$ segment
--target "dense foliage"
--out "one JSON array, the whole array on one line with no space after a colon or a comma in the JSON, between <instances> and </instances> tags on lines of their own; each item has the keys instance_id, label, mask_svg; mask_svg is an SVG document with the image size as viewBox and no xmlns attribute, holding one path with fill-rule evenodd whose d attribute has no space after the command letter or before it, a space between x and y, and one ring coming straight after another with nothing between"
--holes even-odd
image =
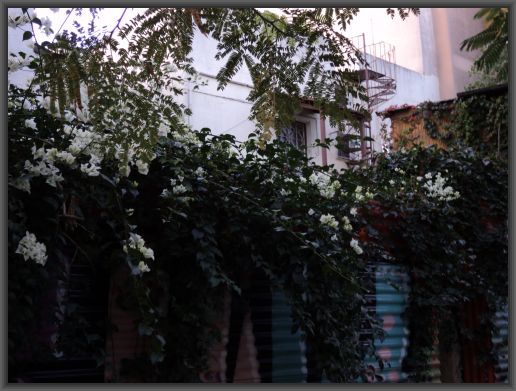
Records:
<instances>
[{"instance_id":1,"label":"dense foliage","mask_svg":"<svg viewBox=\"0 0 516 391\"><path fill-rule=\"evenodd\" d=\"M229 136L212 136L208 130L197 132L177 130L160 140L155 150L156 157L149 167L124 177L118 174L118 161L106 154L101 161L91 162L99 145L93 140L76 153L71 153L75 141L87 132L76 119L58 120L36 104L35 110L23 109L20 91L12 90L10 97L12 105L9 116L10 190L9 194L10 258L17 266L10 269L11 309L21 305L30 310L25 302L27 295L34 303L32 316L37 316L39 285L17 287L11 283L38 266L17 256L19 242L28 230L47 246L45 267L58 273L58 283L66 284L69 277L66 273L67 252L74 255L72 261L84 257L105 273L113 274L120 265L128 265L134 277L125 306L137 310L140 315L137 330L151 342L149 354L139 368L151 365L155 369L146 380L169 381L193 381L203 368L225 289L240 291L248 270L259 268L267 275L273 288L285 291L292 305L295 326L317 342L314 348L317 360L323 364L328 377L336 381L348 381L360 375L364 353L358 342L360 325L364 321L377 325L374 319L362 313L368 282L361 280L365 262L357 237L356 220L351 211L372 196L367 188L360 186L360 177L351 172L340 176L328 167L320 168L310 164L301 152L277 141L260 148L255 134L242 145ZM13 317L10 326L13 359L27 330ZM73 341L65 340L66 333L58 330L55 354L70 354L66 349ZM73 213L65 212L73 197ZM55 305L64 307L65 298ZM63 331L68 326L64 315ZM173 372L159 370L173 367ZM66 315L73 311L66 306Z\"/></svg>"},{"instance_id":2,"label":"dense foliage","mask_svg":"<svg viewBox=\"0 0 516 391\"><path fill-rule=\"evenodd\" d=\"M450 101L434 102L427 101L420 104L406 117L395 119L407 125L396 136L396 142L401 146L409 146L413 144L417 136L415 132L417 126L422 124L424 130L431 139L441 141L444 146L458 148L471 147L481 156L504 160L508 160L508 128L509 112L507 86L491 86L492 90L473 92Z\"/></svg>"}]
</instances>

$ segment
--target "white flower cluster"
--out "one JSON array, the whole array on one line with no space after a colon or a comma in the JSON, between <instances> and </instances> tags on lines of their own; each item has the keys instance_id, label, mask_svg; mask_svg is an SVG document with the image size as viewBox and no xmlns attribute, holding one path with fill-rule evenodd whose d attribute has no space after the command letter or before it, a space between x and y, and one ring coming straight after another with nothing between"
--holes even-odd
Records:
<instances>
[{"instance_id":1,"label":"white flower cluster","mask_svg":"<svg viewBox=\"0 0 516 391\"><path fill-rule=\"evenodd\" d=\"M136 165L139 173L143 175L147 175L149 171L149 167L148 163L145 162L140 159L139 158L136 162Z\"/></svg>"},{"instance_id":2,"label":"white flower cluster","mask_svg":"<svg viewBox=\"0 0 516 391\"><path fill-rule=\"evenodd\" d=\"M460 197L460 192L456 191L450 186L445 186L447 179L441 176L441 172L439 172L433 177L432 173L428 173L425 175L426 181L422 186L426 191L427 196L431 198L435 198L441 201L449 201L454 200Z\"/></svg>"},{"instance_id":3,"label":"white flower cluster","mask_svg":"<svg viewBox=\"0 0 516 391\"><path fill-rule=\"evenodd\" d=\"M360 202L368 199L372 199L373 198L373 194L368 190L367 189L365 193L363 193L363 187L359 185L358 185L355 190L354 195L355 199Z\"/></svg>"},{"instance_id":4,"label":"white flower cluster","mask_svg":"<svg viewBox=\"0 0 516 391\"><path fill-rule=\"evenodd\" d=\"M309 177L311 184L316 186L323 197L329 199L333 198L335 195L337 190L341 187L340 183L336 180L332 182L330 176L320 172L314 173Z\"/></svg>"},{"instance_id":5,"label":"white flower cluster","mask_svg":"<svg viewBox=\"0 0 516 391\"><path fill-rule=\"evenodd\" d=\"M178 195L185 193L189 190L182 184L180 183L184 180L184 176L178 175L178 179L171 179L170 182L172 187L172 191L171 193L169 189L164 189L161 194L161 197L169 197L171 194Z\"/></svg>"},{"instance_id":6,"label":"white flower cluster","mask_svg":"<svg viewBox=\"0 0 516 391\"><path fill-rule=\"evenodd\" d=\"M28 56L24 59L20 57L17 57L9 56L8 61L8 73L16 72L17 71L27 66L31 63L32 59Z\"/></svg>"},{"instance_id":7,"label":"white flower cluster","mask_svg":"<svg viewBox=\"0 0 516 391\"><path fill-rule=\"evenodd\" d=\"M363 253L363 251L362 249L359 245L358 241L355 239L353 239L350 241L350 245L353 250L359 255Z\"/></svg>"},{"instance_id":8,"label":"white flower cluster","mask_svg":"<svg viewBox=\"0 0 516 391\"><path fill-rule=\"evenodd\" d=\"M341 219L343 223L343 229L348 232L351 232L353 228L349 219L347 216L345 216Z\"/></svg>"},{"instance_id":9,"label":"white flower cluster","mask_svg":"<svg viewBox=\"0 0 516 391\"><path fill-rule=\"evenodd\" d=\"M52 162L43 160L39 161L37 165L33 164L26 159L24 169L29 173L31 177L35 177L40 176L47 177L46 181L50 186L56 187L57 182L63 181L64 179L61 174L59 169Z\"/></svg>"},{"instance_id":10,"label":"white flower cluster","mask_svg":"<svg viewBox=\"0 0 516 391\"><path fill-rule=\"evenodd\" d=\"M188 131L180 132L173 132L173 137L180 145L181 146L187 150L188 150L188 146L189 144L193 144L197 146L201 145L199 140L196 134L192 131L186 130Z\"/></svg>"},{"instance_id":11,"label":"white flower cluster","mask_svg":"<svg viewBox=\"0 0 516 391\"><path fill-rule=\"evenodd\" d=\"M179 185L173 186L172 190L173 194L182 194L187 192L187 188L184 185L180 184Z\"/></svg>"},{"instance_id":12,"label":"white flower cluster","mask_svg":"<svg viewBox=\"0 0 516 391\"><path fill-rule=\"evenodd\" d=\"M46 150L43 148L36 149L35 145L32 149L33 156L37 164L34 164L28 161L25 162L25 169L33 176L46 176L49 184L55 187L56 183L63 180L59 169L53 164L56 162L61 162L73 168L75 167L76 157L81 153L90 154L89 163L81 164L80 171L90 176L99 176L100 164L103 158L103 154L99 147L102 140L101 136L86 129L75 129L68 125L65 125L63 130L65 134L70 136L71 142L66 151L60 151L55 148ZM36 129L36 125L34 119L29 119L24 122L26 126Z\"/></svg>"},{"instance_id":13,"label":"white flower cluster","mask_svg":"<svg viewBox=\"0 0 516 391\"><path fill-rule=\"evenodd\" d=\"M339 224L338 222L333 215L329 214L325 214L327 215L321 215L320 219L320 223L324 225L327 225L333 228L337 228Z\"/></svg>"},{"instance_id":14,"label":"white flower cluster","mask_svg":"<svg viewBox=\"0 0 516 391\"><path fill-rule=\"evenodd\" d=\"M150 271L150 267L143 261L140 261L138 265L138 269L140 272L142 274Z\"/></svg>"},{"instance_id":15,"label":"white flower cluster","mask_svg":"<svg viewBox=\"0 0 516 391\"><path fill-rule=\"evenodd\" d=\"M57 182L64 180L58 168L53 164L57 161L59 161L71 166L75 163L75 158L65 151L59 151L55 148L51 148L46 150L43 148L36 149L34 145L32 148L32 155L37 162L34 164L26 160L24 168L27 173L10 182L11 185L20 190L30 193L30 181L33 177L42 176L47 177L46 182L50 185L55 187Z\"/></svg>"},{"instance_id":16,"label":"white flower cluster","mask_svg":"<svg viewBox=\"0 0 516 391\"><path fill-rule=\"evenodd\" d=\"M99 148L100 144L104 141L102 136L95 132L85 129L73 128L69 125L65 125L64 132L71 137L71 143L68 148L68 151L74 155L78 155L80 153L92 153L102 158L103 154Z\"/></svg>"},{"instance_id":17,"label":"white flower cluster","mask_svg":"<svg viewBox=\"0 0 516 391\"><path fill-rule=\"evenodd\" d=\"M97 156L93 154L92 153L90 158L89 163L83 164L81 164L80 169L81 171L89 176L98 176L100 173L100 164L102 159Z\"/></svg>"},{"instance_id":18,"label":"white flower cluster","mask_svg":"<svg viewBox=\"0 0 516 391\"><path fill-rule=\"evenodd\" d=\"M26 235L21 239L16 250L16 253L21 254L24 258L26 262L29 258L35 261L36 263L44 266L47 260L46 247L43 243L38 242L35 235L27 231L26 230Z\"/></svg>"},{"instance_id":19,"label":"white flower cluster","mask_svg":"<svg viewBox=\"0 0 516 391\"><path fill-rule=\"evenodd\" d=\"M197 177L198 180L201 181L205 179L206 172L205 171L202 167L198 167L194 172L194 173Z\"/></svg>"},{"instance_id":20,"label":"white flower cluster","mask_svg":"<svg viewBox=\"0 0 516 391\"><path fill-rule=\"evenodd\" d=\"M40 176L47 177L46 182L55 188L56 183L64 180L58 167L55 166L55 162L61 162L73 167L75 163L75 157L67 151L59 151L55 148L46 149L42 148L37 149L34 145L32 148L32 153L35 160L35 165L26 159L24 167L27 174L15 180L12 185L20 189L30 193L30 178Z\"/></svg>"},{"instance_id":21,"label":"white flower cluster","mask_svg":"<svg viewBox=\"0 0 516 391\"><path fill-rule=\"evenodd\" d=\"M130 175L131 169L131 165L136 166L139 173L143 175L147 175L149 171L149 162L156 158L156 154L148 155L144 158L138 154L142 151L137 144L133 142L124 146L117 144L113 147L114 153L115 158L119 161L119 171L121 175L126 177Z\"/></svg>"},{"instance_id":22,"label":"white flower cluster","mask_svg":"<svg viewBox=\"0 0 516 391\"><path fill-rule=\"evenodd\" d=\"M145 246L145 242L143 238L139 235L135 233L130 233L129 240L123 245L123 250L127 253L129 248L137 251L141 253L145 259L150 259L154 260L154 253L152 249ZM137 267L135 268L130 264L134 274L142 274L145 272L149 272L150 270L149 266L143 261L140 261Z\"/></svg>"},{"instance_id":23,"label":"white flower cluster","mask_svg":"<svg viewBox=\"0 0 516 391\"><path fill-rule=\"evenodd\" d=\"M52 23L50 18L46 17L42 17L44 18L41 18L41 27L44 31L45 35L49 36L53 31L51 28Z\"/></svg>"},{"instance_id":24,"label":"white flower cluster","mask_svg":"<svg viewBox=\"0 0 516 391\"><path fill-rule=\"evenodd\" d=\"M30 23L31 19L36 18L36 13L33 8L27 8L27 14L23 12L21 8L9 8L8 11L8 26L15 29L20 26Z\"/></svg>"}]
</instances>

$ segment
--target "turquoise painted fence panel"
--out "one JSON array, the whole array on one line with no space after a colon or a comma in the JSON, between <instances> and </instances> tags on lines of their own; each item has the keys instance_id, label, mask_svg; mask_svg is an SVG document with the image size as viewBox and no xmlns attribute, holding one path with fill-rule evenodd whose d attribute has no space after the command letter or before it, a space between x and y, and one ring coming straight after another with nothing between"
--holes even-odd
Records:
<instances>
[{"instance_id":1,"label":"turquoise painted fence panel","mask_svg":"<svg viewBox=\"0 0 516 391\"><path fill-rule=\"evenodd\" d=\"M405 310L407 303L407 298L409 290L408 277L401 267L397 266L382 264L377 264L375 272L376 281L375 286L376 313L379 318L383 320L383 327L385 334L385 338L383 341L375 340L376 352L385 362L384 368L382 370L374 359L369 359L367 363L374 366L375 370L375 374L380 376L380 380L384 382L403 382L407 380L407 374L403 372L401 368L403 359L406 355L406 351L408 343L408 331L406 323L401 315Z\"/></svg>"},{"instance_id":2,"label":"turquoise painted fence panel","mask_svg":"<svg viewBox=\"0 0 516 391\"><path fill-rule=\"evenodd\" d=\"M494 346L496 354L497 362L495 369L496 381L500 383L509 383L508 374L508 357L509 353L508 346L508 330L509 326L508 311L508 307L505 306L497 311L495 315L495 323L498 333L492 337L492 342Z\"/></svg>"},{"instance_id":3,"label":"turquoise painted fence panel","mask_svg":"<svg viewBox=\"0 0 516 391\"><path fill-rule=\"evenodd\" d=\"M291 309L283 292L277 292L273 293L272 316L272 382L277 383L295 383L306 382L306 376L307 374L305 348L299 332L292 333L292 328Z\"/></svg>"},{"instance_id":4,"label":"turquoise painted fence panel","mask_svg":"<svg viewBox=\"0 0 516 391\"><path fill-rule=\"evenodd\" d=\"M408 342L408 331L406 323L401 315L405 311L407 297L409 290L408 277L401 267L383 264L378 264L375 269L375 287L376 291L372 298L375 303L374 308L377 314L383 321L383 326L385 333L385 339L375 341L377 354L385 360L383 371L374 359L369 359L367 363L374 366L376 375L381 376L383 382L403 382L407 380L407 375L402 371L401 366L402 361L405 356ZM272 315L272 381L276 383L295 383L306 382L307 369L306 364L306 350L299 332L292 333L291 309L283 293L278 291L273 294ZM323 382L329 382L324 375Z\"/></svg>"}]
</instances>

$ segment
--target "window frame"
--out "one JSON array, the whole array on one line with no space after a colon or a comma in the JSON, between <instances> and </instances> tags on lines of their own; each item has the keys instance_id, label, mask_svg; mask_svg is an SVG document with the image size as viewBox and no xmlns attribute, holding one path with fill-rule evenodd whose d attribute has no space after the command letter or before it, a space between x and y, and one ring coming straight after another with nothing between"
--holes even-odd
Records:
<instances>
[{"instance_id":1,"label":"window frame","mask_svg":"<svg viewBox=\"0 0 516 391\"><path fill-rule=\"evenodd\" d=\"M301 152L306 156L308 155L308 150L307 146L308 142L308 133L309 123L302 121L298 119L294 119L291 123L290 127L283 127L280 134L278 138L281 141L289 143L292 146L297 149ZM297 131L302 130L303 145L301 146L297 145L286 137L284 132L286 128L291 131ZM302 126L302 129L299 129L296 125Z\"/></svg>"},{"instance_id":2,"label":"window frame","mask_svg":"<svg viewBox=\"0 0 516 391\"><path fill-rule=\"evenodd\" d=\"M361 153L362 145L365 141L361 139L362 132L364 131L364 118L358 118L359 124L357 128L351 122L347 122L346 127L347 128L345 132L341 131L338 131L336 139L340 139L336 147L337 151L337 157L344 160L351 161L357 161L361 160ZM350 136L356 136L352 138Z\"/></svg>"}]
</instances>

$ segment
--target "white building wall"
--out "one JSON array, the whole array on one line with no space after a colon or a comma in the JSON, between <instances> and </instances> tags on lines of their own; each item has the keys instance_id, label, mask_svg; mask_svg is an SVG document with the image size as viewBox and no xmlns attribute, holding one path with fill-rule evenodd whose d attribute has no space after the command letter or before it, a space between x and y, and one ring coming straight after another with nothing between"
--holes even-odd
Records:
<instances>
[{"instance_id":1,"label":"white building wall","mask_svg":"<svg viewBox=\"0 0 516 391\"><path fill-rule=\"evenodd\" d=\"M245 65L239 70L232 82L228 84L224 90L217 90L216 74L226 61L215 61L216 41L199 33L195 35L192 55L195 67L207 84L195 90L187 86L185 91L184 102L192 111L192 117L186 119L193 129L210 128L214 134L228 133L234 135L240 141L245 140L250 132L254 130L254 123L248 119L250 113L251 103L246 100L251 88L251 79ZM425 74L400 66L396 65L394 77L397 85L396 95L387 102L374 108L374 111L381 111L388 106L396 104L417 104L426 100L440 100L438 76ZM300 115L296 119L307 123L308 144L314 142L316 138L320 138L320 126L318 113L309 115ZM382 120L373 112L371 127L372 136L375 140L373 148L376 152L381 150L381 141L379 135ZM338 157L338 151L334 145L327 151L327 158L328 164L334 164L337 169L346 168L345 160ZM316 163L322 164L322 152L319 148L311 147L308 152L308 156L313 157ZM328 120L325 120L326 137L335 138L337 134L337 129L331 127Z\"/></svg>"},{"instance_id":2,"label":"white building wall","mask_svg":"<svg viewBox=\"0 0 516 391\"><path fill-rule=\"evenodd\" d=\"M365 34L366 46L383 41L395 46L396 50L396 63L404 67L417 72L423 72L423 48L421 42L420 21L419 17L411 14L404 21L397 15L393 18L387 15L386 11L386 7L382 8L361 8L360 11L353 19L346 29L345 34L349 37Z\"/></svg>"}]
</instances>

